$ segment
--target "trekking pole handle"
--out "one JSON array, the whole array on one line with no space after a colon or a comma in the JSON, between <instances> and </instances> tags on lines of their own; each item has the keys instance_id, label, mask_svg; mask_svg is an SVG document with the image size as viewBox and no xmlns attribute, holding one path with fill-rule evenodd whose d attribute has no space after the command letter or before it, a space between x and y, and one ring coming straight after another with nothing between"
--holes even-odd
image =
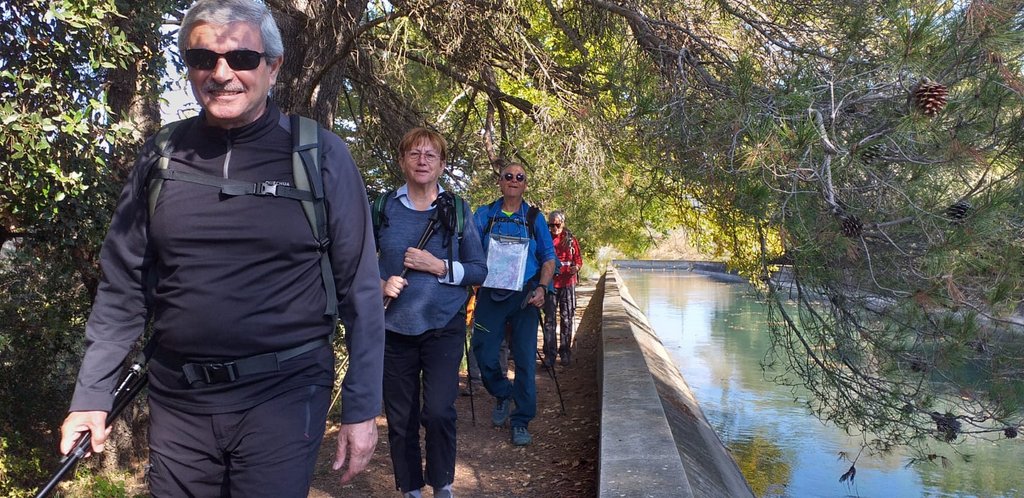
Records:
<instances>
[{"instance_id":1,"label":"trekking pole handle","mask_svg":"<svg viewBox=\"0 0 1024 498\"><path fill-rule=\"evenodd\" d=\"M416 249L423 249L429 239L436 231L438 223L438 213L436 208L430 217L426 228L417 244ZM385 296L383 299L383 306L386 311L390 303L395 299L390 296ZM408 272L409 268L405 267L399 276L403 279Z\"/></svg>"},{"instance_id":2,"label":"trekking pole handle","mask_svg":"<svg viewBox=\"0 0 1024 498\"><path fill-rule=\"evenodd\" d=\"M143 375L144 367L142 361L137 360L130 368L128 373L114 391L114 400L105 420L105 426L109 427L116 419L141 388L145 385L147 378ZM37 494L35 498L44 498L50 494L56 486L75 466L87 453L91 445L91 430L85 430L78 438L72 448L60 461L61 465Z\"/></svg>"}]
</instances>

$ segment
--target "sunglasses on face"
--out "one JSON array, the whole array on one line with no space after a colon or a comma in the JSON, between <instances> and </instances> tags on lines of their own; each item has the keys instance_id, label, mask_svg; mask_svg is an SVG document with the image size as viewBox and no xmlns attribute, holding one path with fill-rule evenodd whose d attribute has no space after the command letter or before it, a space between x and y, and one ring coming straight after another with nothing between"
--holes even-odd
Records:
<instances>
[{"instance_id":1,"label":"sunglasses on face","mask_svg":"<svg viewBox=\"0 0 1024 498\"><path fill-rule=\"evenodd\" d=\"M550 225L553 228L558 228L562 227L562 224L560 223L554 223Z\"/></svg>"},{"instance_id":2,"label":"sunglasses on face","mask_svg":"<svg viewBox=\"0 0 1024 498\"><path fill-rule=\"evenodd\" d=\"M504 173L503 177L505 181L511 181L514 179L518 182L524 182L526 178L525 174L519 173L514 175L511 173Z\"/></svg>"},{"instance_id":3,"label":"sunglasses on face","mask_svg":"<svg viewBox=\"0 0 1024 498\"><path fill-rule=\"evenodd\" d=\"M223 57L232 70L240 71L244 71L256 69L260 64L265 54L251 50L233 50L226 53L219 53L206 49L189 49L185 51L184 58L187 65L191 68L199 70L211 70L215 68L219 59Z\"/></svg>"}]
</instances>

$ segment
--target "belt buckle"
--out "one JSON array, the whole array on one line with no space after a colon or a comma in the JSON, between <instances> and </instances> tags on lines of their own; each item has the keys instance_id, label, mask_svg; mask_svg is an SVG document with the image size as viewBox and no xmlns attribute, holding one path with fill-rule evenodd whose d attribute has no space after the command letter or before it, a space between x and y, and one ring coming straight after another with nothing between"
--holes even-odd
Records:
<instances>
[{"instance_id":1,"label":"belt buckle","mask_svg":"<svg viewBox=\"0 0 1024 498\"><path fill-rule=\"evenodd\" d=\"M235 381L238 377L238 372L235 362L228 362L226 363L220 363L206 364L202 365L203 378L207 384L211 384Z\"/></svg>"},{"instance_id":2,"label":"belt buckle","mask_svg":"<svg viewBox=\"0 0 1024 498\"><path fill-rule=\"evenodd\" d=\"M283 187L288 187L291 185L287 182L275 181L270 181L268 180L258 184L255 194L262 196L278 196L277 188L280 186Z\"/></svg>"}]
</instances>

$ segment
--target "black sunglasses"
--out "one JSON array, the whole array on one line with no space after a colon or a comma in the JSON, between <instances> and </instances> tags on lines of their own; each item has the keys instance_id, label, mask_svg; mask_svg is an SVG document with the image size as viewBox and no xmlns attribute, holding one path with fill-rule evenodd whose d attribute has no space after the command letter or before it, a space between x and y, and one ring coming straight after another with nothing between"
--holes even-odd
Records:
<instances>
[{"instance_id":1,"label":"black sunglasses","mask_svg":"<svg viewBox=\"0 0 1024 498\"><path fill-rule=\"evenodd\" d=\"M526 178L525 174L519 173L514 175L511 173L504 173L503 177L505 181L512 181L514 178L518 182L524 182Z\"/></svg>"},{"instance_id":2,"label":"black sunglasses","mask_svg":"<svg viewBox=\"0 0 1024 498\"><path fill-rule=\"evenodd\" d=\"M214 69L219 59L223 57L231 69L238 71L244 71L256 69L260 64L265 54L251 50L233 50L226 53L219 53L206 49L189 49L185 51L184 60L189 67L199 70L210 70Z\"/></svg>"}]
</instances>

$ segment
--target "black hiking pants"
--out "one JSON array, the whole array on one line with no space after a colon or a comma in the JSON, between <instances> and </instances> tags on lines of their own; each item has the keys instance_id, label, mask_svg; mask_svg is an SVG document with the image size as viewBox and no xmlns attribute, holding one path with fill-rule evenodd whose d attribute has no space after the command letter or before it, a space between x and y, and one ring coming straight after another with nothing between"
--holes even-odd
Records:
<instances>
[{"instance_id":1,"label":"black hiking pants","mask_svg":"<svg viewBox=\"0 0 1024 498\"><path fill-rule=\"evenodd\" d=\"M150 458L149 483L151 495L157 497L287 497L304 498L308 495L318 450L325 431L325 423L331 395L331 387L312 385L293 389L246 410L221 414L192 414L163 405L150 398Z\"/></svg>"},{"instance_id":2,"label":"black hiking pants","mask_svg":"<svg viewBox=\"0 0 1024 498\"><path fill-rule=\"evenodd\" d=\"M455 404L458 394L459 372L463 356L465 335L465 314L459 313L442 328L429 330L415 337L386 331L383 389L385 410L388 422L388 437L397 490L404 492L420 489L426 483L438 489L454 481L456 450L456 425L457 415ZM425 429L426 472L423 471L420 438L420 426Z\"/></svg>"}]
</instances>

